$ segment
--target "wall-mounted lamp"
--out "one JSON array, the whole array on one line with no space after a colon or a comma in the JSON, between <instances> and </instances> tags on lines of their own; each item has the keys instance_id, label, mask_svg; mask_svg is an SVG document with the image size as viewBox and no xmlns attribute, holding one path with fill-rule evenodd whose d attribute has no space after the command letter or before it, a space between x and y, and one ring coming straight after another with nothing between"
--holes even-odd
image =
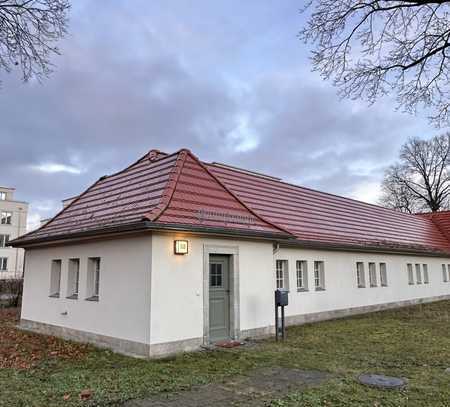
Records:
<instances>
[{"instance_id":1,"label":"wall-mounted lamp","mask_svg":"<svg viewBox=\"0 0 450 407\"><path fill-rule=\"evenodd\" d=\"M174 254L180 255L184 255L188 253L188 241L186 240L175 240L174 243Z\"/></svg>"}]
</instances>

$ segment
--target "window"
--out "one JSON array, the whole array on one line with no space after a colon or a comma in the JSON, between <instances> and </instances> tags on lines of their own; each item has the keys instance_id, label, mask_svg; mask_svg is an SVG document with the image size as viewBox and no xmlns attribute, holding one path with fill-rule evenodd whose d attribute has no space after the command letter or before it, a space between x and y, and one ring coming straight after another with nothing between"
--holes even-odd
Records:
<instances>
[{"instance_id":1,"label":"window","mask_svg":"<svg viewBox=\"0 0 450 407\"><path fill-rule=\"evenodd\" d=\"M62 261L60 260L52 260L51 266L50 287L50 297L52 297L59 298L60 294L61 272Z\"/></svg>"},{"instance_id":2,"label":"window","mask_svg":"<svg viewBox=\"0 0 450 407\"><path fill-rule=\"evenodd\" d=\"M448 273L447 281L450 281L450 264L447 265Z\"/></svg>"},{"instance_id":3,"label":"window","mask_svg":"<svg viewBox=\"0 0 450 407\"><path fill-rule=\"evenodd\" d=\"M379 263L380 277L380 285L383 287L387 287L388 285L387 278L387 274L386 263Z\"/></svg>"},{"instance_id":4,"label":"window","mask_svg":"<svg viewBox=\"0 0 450 407\"><path fill-rule=\"evenodd\" d=\"M376 264L372 262L370 263L369 264L369 278L370 286L372 287L376 287L377 285L376 266Z\"/></svg>"},{"instance_id":5,"label":"window","mask_svg":"<svg viewBox=\"0 0 450 407\"><path fill-rule=\"evenodd\" d=\"M357 277L357 286L360 288L364 288L365 286L365 278L364 263L362 262L358 262L356 263Z\"/></svg>"},{"instance_id":6,"label":"window","mask_svg":"<svg viewBox=\"0 0 450 407\"><path fill-rule=\"evenodd\" d=\"M222 264L216 263L212 263L214 264L210 264L210 287L222 287L223 283L223 275Z\"/></svg>"},{"instance_id":7,"label":"window","mask_svg":"<svg viewBox=\"0 0 450 407\"><path fill-rule=\"evenodd\" d=\"M6 192L0 192L0 200L6 200Z\"/></svg>"},{"instance_id":8,"label":"window","mask_svg":"<svg viewBox=\"0 0 450 407\"><path fill-rule=\"evenodd\" d=\"M408 284L413 285L414 283L414 276L413 271L412 264L407 264L408 280Z\"/></svg>"},{"instance_id":9,"label":"window","mask_svg":"<svg viewBox=\"0 0 450 407\"><path fill-rule=\"evenodd\" d=\"M288 289L289 289L289 282L288 265L288 261L286 260L276 260L276 288L279 289L283 288Z\"/></svg>"},{"instance_id":10,"label":"window","mask_svg":"<svg viewBox=\"0 0 450 407\"><path fill-rule=\"evenodd\" d=\"M92 257L88 259L87 290L88 296L87 300L94 301L98 301L100 294L100 257ZM222 287L223 283L222 266L221 264L211 264L209 267L216 266L216 268L210 270L210 283L212 287Z\"/></svg>"},{"instance_id":11,"label":"window","mask_svg":"<svg viewBox=\"0 0 450 407\"><path fill-rule=\"evenodd\" d=\"M307 261L301 260L303 261L297 261L296 264L297 289L297 290L302 291L307 291L308 289L308 284L307 265Z\"/></svg>"},{"instance_id":12,"label":"window","mask_svg":"<svg viewBox=\"0 0 450 407\"><path fill-rule=\"evenodd\" d=\"M322 261L314 261L314 273L315 287L316 291L326 290L325 289L325 283L324 266L324 262Z\"/></svg>"},{"instance_id":13,"label":"window","mask_svg":"<svg viewBox=\"0 0 450 407\"><path fill-rule=\"evenodd\" d=\"M442 264L442 272L443 282L447 282L448 280L447 268L445 264Z\"/></svg>"},{"instance_id":14,"label":"window","mask_svg":"<svg viewBox=\"0 0 450 407\"><path fill-rule=\"evenodd\" d=\"M12 214L13 213L9 212L2 211L0 214L0 223L3 224L11 224Z\"/></svg>"},{"instance_id":15,"label":"window","mask_svg":"<svg viewBox=\"0 0 450 407\"><path fill-rule=\"evenodd\" d=\"M422 281L421 268L420 264L415 264L416 276L416 280L417 284L422 284Z\"/></svg>"},{"instance_id":16,"label":"window","mask_svg":"<svg viewBox=\"0 0 450 407\"><path fill-rule=\"evenodd\" d=\"M427 264L423 264L422 266L423 272L423 280L424 284L429 284L429 279L428 266Z\"/></svg>"},{"instance_id":17,"label":"window","mask_svg":"<svg viewBox=\"0 0 450 407\"><path fill-rule=\"evenodd\" d=\"M0 257L0 271L7 271L8 269L8 264L7 266L8 260L8 258L6 257Z\"/></svg>"},{"instance_id":18,"label":"window","mask_svg":"<svg viewBox=\"0 0 450 407\"><path fill-rule=\"evenodd\" d=\"M0 234L0 248L3 248L8 246L9 239L9 235L4 234Z\"/></svg>"},{"instance_id":19,"label":"window","mask_svg":"<svg viewBox=\"0 0 450 407\"><path fill-rule=\"evenodd\" d=\"M79 273L80 259L69 259L68 278L68 285L67 298L72 299L77 299L79 291Z\"/></svg>"}]
</instances>

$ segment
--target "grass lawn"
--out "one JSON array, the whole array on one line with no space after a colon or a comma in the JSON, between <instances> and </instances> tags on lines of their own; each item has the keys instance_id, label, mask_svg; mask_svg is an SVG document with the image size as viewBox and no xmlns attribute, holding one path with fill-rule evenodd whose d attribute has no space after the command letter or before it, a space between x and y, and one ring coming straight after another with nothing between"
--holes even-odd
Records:
<instances>
[{"instance_id":1,"label":"grass lawn","mask_svg":"<svg viewBox=\"0 0 450 407\"><path fill-rule=\"evenodd\" d=\"M233 375L244 374L257 367L279 366L330 371L334 378L325 384L299 393L292 393L280 400L267 400L266 406L450 406L450 373L444 372L450 365L450 300L436 303L290 328L287 342L278 345L272 340L262 341L258 346L231 350L185 354L169 360L149 361L130 358L88 346L79 345L49 337L28 334L17 331L13 325L17 322L13 313L0 310L0 407L103 406L115 406L130 398L141 398L156 393L187 389L192 385L221 381ZM355 377L362 372L373 372L409 378L409 385L403 391L383 391L362 386L355 382ZM89 401L81 401L78 394L85 389L91 389L93 395Z\"/></svg>"}]
</instances>

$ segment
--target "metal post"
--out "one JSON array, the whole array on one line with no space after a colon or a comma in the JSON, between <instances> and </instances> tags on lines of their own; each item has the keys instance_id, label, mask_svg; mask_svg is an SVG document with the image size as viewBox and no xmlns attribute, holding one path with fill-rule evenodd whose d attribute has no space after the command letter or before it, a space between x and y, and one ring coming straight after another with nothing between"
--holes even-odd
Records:
<instances>
[{"instance_id":1,"label":"metal post","mask_svg":"<svg viewBox=\"0 0 450 407\"><path fill-rule=\"evenodd\" d=\"M281 321L282 337L283 341L285 338L285 319L284 306L282 306L281 309Z\"/></svg>"},{"instance_id":2,"label":"metal post","mask_svg":"<svg viewBox=\"0 0 450 407\"><path fill-rule=\"evenodd\" d=\"M278 311L278 307L276 303L275 304L275 327L276 337L276 341L278 341L279 337L279 328Z\"/></svg>"}]
</instances>

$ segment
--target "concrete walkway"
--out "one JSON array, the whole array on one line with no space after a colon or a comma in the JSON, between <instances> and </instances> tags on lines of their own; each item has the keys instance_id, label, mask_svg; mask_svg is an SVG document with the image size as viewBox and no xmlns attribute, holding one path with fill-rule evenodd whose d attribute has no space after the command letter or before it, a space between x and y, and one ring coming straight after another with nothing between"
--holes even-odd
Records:
<instances>
[{"instance_id":1,"label":"concrete walkway","mask_svg":"<svg viewBox=\"0 0 450 407\"><path fill-rule=\"evenodd\" d=\"M247 376L240 376L222 383L213 383L201 386L197 386L188 391L159 395L143 400L135 400L125 403L122 407L205 407L212 406L217 407L240 406L261 406L261 402L282 397L291 392L301 390L307 387L319 385L332 376L323 372L281 368L268 368L255 370Z\"/></svg>"}]
</instances>

